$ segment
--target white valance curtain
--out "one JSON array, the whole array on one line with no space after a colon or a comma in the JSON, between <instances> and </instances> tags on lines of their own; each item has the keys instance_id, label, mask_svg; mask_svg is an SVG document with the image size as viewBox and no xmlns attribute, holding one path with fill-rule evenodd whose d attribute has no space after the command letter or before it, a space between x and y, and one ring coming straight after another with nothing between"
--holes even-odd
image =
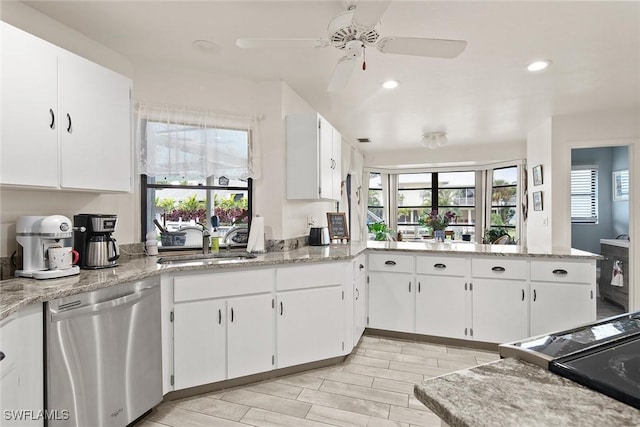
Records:
<instances>
[{"instance_id":1,"label":"white valance curtain","mask_svg":"<svg viewBox=\"0 0 640 427\"><path fill-rule=\"evenodd\" d=\"M256 116L245 116L218 112L193 107L135 102L135 134L138 172L160 179L201 180L211 177L219 178L223 176L232 180L252 178L259 178L261 174L258 122Z\"/></svg>"}]
</instances>

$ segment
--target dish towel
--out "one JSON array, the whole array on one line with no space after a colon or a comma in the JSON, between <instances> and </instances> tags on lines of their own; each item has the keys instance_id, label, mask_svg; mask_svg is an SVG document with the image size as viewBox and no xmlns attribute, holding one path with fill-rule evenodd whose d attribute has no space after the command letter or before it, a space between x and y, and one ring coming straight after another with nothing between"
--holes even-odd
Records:
<instances>
[{"instance_id":1,"label":"dish towel","mask_svg":"<svg viewBox=\"0 0 640 427\"><path fill-rule=\"evenodd\" d=\"M252 253L265 253L264 223L264 217L255 216L252 220L248 239L247 248L247 252Z\"/></svg>"},{"instance_id":2,"label":"dish towel","mask_svg":"<svg viewBox=\"0 0 640 427\"><path fill-rule=\"evenodd\" d=\"M611 285L614 286L619 287L623 287L623 279L624 281L623 275L622 262L618 260L614 260L613 265Z\"/></svg>"}]
</instances>

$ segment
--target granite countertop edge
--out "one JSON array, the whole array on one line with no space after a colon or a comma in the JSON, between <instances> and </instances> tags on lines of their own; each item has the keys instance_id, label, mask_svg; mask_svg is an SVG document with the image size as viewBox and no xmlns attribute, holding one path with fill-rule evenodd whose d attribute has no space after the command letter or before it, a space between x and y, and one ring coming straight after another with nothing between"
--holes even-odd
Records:
<instances>
[{"instance_id":1,"label":"granite countertop edge","mask_svg":"<svg viewBox=\"0 0 640 427\"><path fill-rule=\"evenodd\" d=\"M333 244L329 246L310 246L282 252L271 252L258 255L255 259L232 260L223 260L213 264L206 264L197 262L179 265L161 265L157 263L157 257L135 256L121 261L119 266L101 270L81 270L79 275L58 279L38 280L27 278L16 278L0 281L0 320L7 318L26 305L43 302L159 275L193 271L262 267L302 263L328 262L352 259L364 251L386 251L451 255L474 255L507 256L595 259L596 255L573 250L556 253L532 254L517 246L501 245L482 245L457 243L411 242L354 242L347 244Z\"/></svg>"}]
</instances>

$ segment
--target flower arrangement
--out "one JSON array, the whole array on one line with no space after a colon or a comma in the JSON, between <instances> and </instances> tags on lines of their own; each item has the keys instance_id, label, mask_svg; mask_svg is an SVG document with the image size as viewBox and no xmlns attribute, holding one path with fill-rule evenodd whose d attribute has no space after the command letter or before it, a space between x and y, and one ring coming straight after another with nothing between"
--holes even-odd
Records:
<instances>
[{"instance_id":1,"label":"flower arrangement","mask_svg":"<svg viewBox=\"0 0 640 427\"><path fill-rule=\"evenodd\" d=\"M419 220L420 225L429 227L435 230L443 230L447 228L451 221L455 219L457 215L450 210L446 211L443 215L439 215L436 210L432 210L430 214L422 217Z\"/></svg>"}]
</instances>

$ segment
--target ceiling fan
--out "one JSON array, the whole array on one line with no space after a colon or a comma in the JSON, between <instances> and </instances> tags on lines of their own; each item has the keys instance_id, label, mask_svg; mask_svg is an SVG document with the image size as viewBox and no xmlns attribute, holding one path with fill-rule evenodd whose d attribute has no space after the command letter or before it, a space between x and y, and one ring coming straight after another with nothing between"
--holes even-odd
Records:
<instances>
[{"instance_id":1,"label":"ceiling fan","mask_svg":"<svg viewBox=\"0 0 640 427\"><path fill-rule=\"evenodd\" d=\"M457 57L466 47L466 41L410 37L380 37L378 30L380 20L392 0L376 1L366 1L360 0L356 5L352 5L345 11L336 16L328 25L328 39L306 39L240 38L236 40L236 45L241 48L279 48L312 47L320 48L331 46L343 50L346 54L338 60L327 91L337 91L346 87L359 59L362 57L363 70L367 68L364 60L365 48L374 46L381 52L387 54L397 54L429 57L450 58Z\"/></svg>"}]
</instances>

